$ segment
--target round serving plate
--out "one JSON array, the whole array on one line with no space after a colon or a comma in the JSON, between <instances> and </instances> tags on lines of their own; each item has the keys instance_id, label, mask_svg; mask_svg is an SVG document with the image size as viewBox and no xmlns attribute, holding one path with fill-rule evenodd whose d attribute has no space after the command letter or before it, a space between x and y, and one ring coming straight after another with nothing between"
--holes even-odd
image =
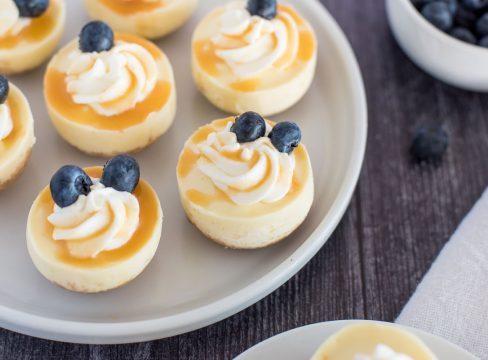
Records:
<instances>
[{"instance_id":1,"label":"round serving plate","mask_svg":"<svg viewBox=\"0 0 488 360\"><path fill-rule=\"evenodd\" d=\"M255 251L241 251L226 249L204 238L187 220L179 201L175 171L178 155L186 139L197 127L225 115L210 105L197 90L190 75L190 43L192 32L199 20L214 7L226 2L221 0L203 0L190 22L177 32L156 43L166 52L174 67L178 94L178 114L172 129L153 145L136 156L141 166L142 176L154 186L160 197L164 213L163 236L155 258L142 275L125 287L105 293L88 295L69 292L50 283L37 272L30 260L26 249L25 232L27 215L33 200L60 166L68 163L83 166L102 165L106 160L83 155L60 139L51 125L44 105L42 80L45 67L11 79L25 92L31 104L35 120L37 143L25 173L10 187L0 194L0 237L3 249L0 253L0 326L34 336L63 341L87 343L118 343L142 341L171 336L196 329L221 320L253 304L280 286L302 268L327 240L345 212L358 179L365 150L367 131L367 113L363 83L355 57L343 33L327 11L315 0L289 0L311 22L317 33L319 48L318 68L314 82L308 94L293 108L271 119L279 121L288 120L299 123L303 132L303 140L310 152L316 184L314 205L304 224L291 236L275 246ZM80 0L68 0L68 22L63 44L76 37L84 23L88 20Z\"/></svg>"},{"instance_id":2,"label":"round serving plate","mask_svg":"<svg viewBox=\"0 0 488 360\"><path fill-rule=\"evenodd\" d=\"M306 360L310 359L320 346L329 337L346 326L366 322L365 320L346 320L338 321L326 322L305 326L282 333L260 343L251 348L236 358L234 360L266 360L270 359L291 360ZM420 330L403 326L393 324L389 324L408 330L417 336L436 354L439 359L446 360L477 360L477 358L459 347L443 339Z\"/></svg>"}]
</instances>

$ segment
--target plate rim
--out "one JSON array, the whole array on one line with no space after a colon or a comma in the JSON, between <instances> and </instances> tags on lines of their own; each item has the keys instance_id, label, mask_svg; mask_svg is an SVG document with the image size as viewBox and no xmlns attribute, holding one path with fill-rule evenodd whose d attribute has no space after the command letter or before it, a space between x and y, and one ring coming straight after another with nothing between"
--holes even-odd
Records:
<instances>
[{"instance_id":1,"label":"plate rim","mask_svg":"<svg viewBox=\"0 0 488 360\"><path fill-rule=\"evenodd\" d=\"M368 116L366 95L364 82L356 56L344 32L330 13L318 0L308 0L313 11L326 20L327 30L336 41L337 48L350 79L352 92L356 103L357 121L357 129L349 167L346 172L345 179L329 211L312 233L294 253L265 275L247 286L232 294L201 307L173 315L151 319L108 323L87 322L55 319L19 310L0 304L0 327L28 335L51 340L87 344L119 344L154 340L178 335L213 324L239 312L259 301L281 286L299 271L320 249L326 242L339 223L348 207L358 182L365 156L368 130Z\"/></svg>"},{"instance_id":2,"label":"plate rim","mask_svg":"<svg viewBox=\"0 0 488 360\"><path fill-rule=\"evenodd\" d=\"M400 324L390 322L373 320L359 319L352 319L348 320L341 320L327 321L309 324L288 330L275 335L256 344L235 357L234 360L245 360L248 353L250 353L254 350L271 342L282 336L289 335L296 332L297 333L307 328L317 327L319 329L328 326L335 326L335 325L343 327L360 323L370 323L388 325L408 330L421 338L421 340L430 339L434 339L443 343L447 344L461 353L465 355L467 360L479 360L476 356L456 344L452 343L446 339L440 336L432 334L424 330Z\"/></svg>"}]
</instances>

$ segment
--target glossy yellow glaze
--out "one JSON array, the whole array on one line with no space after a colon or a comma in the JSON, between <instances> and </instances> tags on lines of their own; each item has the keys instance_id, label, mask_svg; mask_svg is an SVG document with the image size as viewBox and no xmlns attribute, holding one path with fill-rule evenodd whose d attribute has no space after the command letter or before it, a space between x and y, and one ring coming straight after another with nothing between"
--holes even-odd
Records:
<instances>
[{"instance_id":1,"label":"glossy yellow glaze","mask_svg":"<svg viewBox=\"0 0 488 360\"><path fill-rule=\"evenodd\" d=\"M37 18L33 18L29 26L25 27L20 33L15 36L11 35L0 37L0 50L6 50L14 48L24 42L34 43L40 41L49 35L53 30L56 24L57 17L60 16L61 8L58 0L51 0L48 8L44 14Z\"/></svg>"},{"instance_id":2,"label":"glossy yellow glaze","mask_svg":"<svg viewBox=\"0 0 488 360\"><path fill-rule=\"evenodd\" d=\"M146 2L142 0L97 0L102 4L114 12L119 14L129 16L135 13L144 12L149 12L160 8L166 5L164 0Z\"/></svg>"},{"instance_id":3,"label":"glossy yellow glaze","mask_svg":"<svg viewBox=\"0 0 488 360\"><path fill-rule=\"evenodd\" d=\"M6 102L7 106L9 107L13 125L12 131L10 133L6 138L0 141L0 158L1 160L1 155L6 154L25 133L25 123L21 117L21 104L18 99L13 96L9 96Z\"/></svg>"},{"instance_id":4,"label":"glossy yellow glaze","mask_svg":"<svg viewBox=\"0 0 488 360\"><path fill-rule=\"evenodd\" d=\"M85 258L87 259L76 258L70 255L64 241L59 241L51 240L57 250L56 257L64 263L77 267L101 267L125 260L133 256L145 246L151 238L159 221L158 216L158 210L159 206L157 196L149 185L142 178L141 180L133 193L139 201L140 211L139 226L130 240L123 246L117 249L100 253L94 258ZM43 225L43 233L48 234L53 234L53 226L48 222L47 218L52 212L54 204L49 188L48 186L40 193L41 205L39 211L45 220ZM102 167L92 167L84 169L91 177L100 178L102 173Z\"/></svg>"},{"instance_id":5,"label":"glossy yellow glaze","mask_svg":"<svg viewBox=\"0 0 488 360\"><path fill-rule=\"evenodd\" d=\"M144 122L151 113L162 109L167 102L171 94L172 86L169 81L159 80L150 95L145 99L137 104L134 108L117 115L111 116L104 116L97 113L90 107L86 105L76 104L67 90L65 74L53 68L49 68L46 72L44 82L45 86L44 90L46 100L52 109L65 118L82 125L86 125L103 130L122 130L127 128ZM136 43L147 49L156 60L165 55L155 45L148 41L132 35L124 34L116 34L116 39L132 43Z\"/></svg>"}]
</instances>

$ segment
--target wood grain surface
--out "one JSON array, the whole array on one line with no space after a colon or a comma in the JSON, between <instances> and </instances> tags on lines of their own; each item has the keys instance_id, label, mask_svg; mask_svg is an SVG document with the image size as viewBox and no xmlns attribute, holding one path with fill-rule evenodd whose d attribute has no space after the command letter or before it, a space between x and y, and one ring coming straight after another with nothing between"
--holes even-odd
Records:
<instances>
[{"instance_id":1,"label":"wood grain surface","mask_svg":"<svg viewBox=\"0 0 488 360\"><path fill-rule=\"evenodd\" d=\"M328 320L364 318L391 321L396 317L444 244L488 184L488 96L459 90L442 84L419 70L400 50L388 29L383 0L321 0L347 34L357 55L364 77L369 107L369 138L366 160L358 187L349 209L340 225L326 245L305 268L283 286L260 302L230 318L209 327L184 335L152 342L115 346L92 346L59 343L33 338L4 330L0 332L0 358L8 359L230 359L257 343L276 334L299 326ZM447 155L439 166L416 165L411 162L408 151L413 130L418 124L443 123L450 134L451 142Z\"/></svg>"}]
</instances>

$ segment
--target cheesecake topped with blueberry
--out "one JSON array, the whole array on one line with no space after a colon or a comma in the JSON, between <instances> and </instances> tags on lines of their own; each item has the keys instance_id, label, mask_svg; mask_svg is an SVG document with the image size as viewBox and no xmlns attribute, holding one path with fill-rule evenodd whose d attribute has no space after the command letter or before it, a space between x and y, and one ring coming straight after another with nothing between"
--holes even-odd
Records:
<instances>
[{"instance_id":1,"label":"cheesecake topped with blueberry","mask_svg":"<svg viewBox=\"0 0 488 360\"><path fill-rule=\"evenodd\" d=\"M86 9L91 18L104 21L118 31L129 33L151 39L160 38L174 31L184 24L190 17L196 8L199 0L84 0Z\"/></svg>"},{"instance_id":2,"label":"cheesecake topped with blueberry","mask_svg":"<svg viewBox=\"0 0 488 360\"><path fill-rule=\"evenodd\" d=\"M30 70L38 66L46 60L54 50L62 36L65 24L65 7L64 0L0 0L0 73L8 74L19 73Z\"/></svg>"},{"instance_id":3,"label":"cheesecake topped with blueberry","mask_svg":"<svg viewBox=\"0 0 488 360\"><path fill-rule=\"evenodd\" d=\"M13 84L8 81L4 76L0 75L0 190L3 189L20 175L30 157L31 151L35 143L34 128L34 123L29 103L21 91Z\"/></svg>"},{"instance_id":4,"label":"cheesecake topped with blueberry","mask_svg":"<svg viewBox=\"0 0 488 360\"><path fill-rule=\"evenodd\" d=\"M51 60L46 71L44 82L45 99L52 122L60 135L69 143L84 152L91 154L109 156L140 150L152 143L168 130L174 119L176 111L176 91L172 67L166 55L153 43L133 35L114 32L110 26L100 21L94 21L85 25L81 31L79 37L60 50Z\"/></svg>"},{"instance_id":5,"label":"cheesecake topped with blueberry","mask_svg":"<svg viewBox=\"0 0 488 360\"><path fill-rule=\"evenodd\" d=\"M435 354L416 336L408 331L396 326L372 322L365 322L347 326L333 335L323 343L313 356L311 360L437 360Z\"/></svg>"},{"instance_id":6,"label":"cheesecake topped with blueberry","mask_svg":"<svg viewBox=\"0 0 488 360\"><path fill-rule=\"evenodd\" d=\"M315 34L311 26L294 7L274 0L234 0L209 12L194 31L192 42L192 68L195 81L201 92L217 107L229 113L239 113L249 110L253 110L265 116L275 114L286 110L300 100L308 90L314 77L317 57L317 43Z\"/></svg>"},{"instance_id":7,"label":"cheesecake topped with blueberry","mask_svg":"<svg viewBox=\"0 0 488 360\"><path fill-rule=\"evenodd\" d=\"M159 200L155 192L149 184L140 178L140 170L136 159L126 155L119 155L108 161L104 167L81 168L73 165L62 166L53 176L49 186L43 189L31 207L27 225L27 241L29 253L37 269L49 280L68 290L91 293L105 291L121 286L138 276L152 259L157 249L160 240L162 227L162 212Z\"/></svg>"},{"instance_id":8,"label":"cheesecake topped with blueberry","mask_svg":"<svg viewBox=\"0 0 488 360\"><path fill-rule=\"evenodd\" d=\"M247 112L238 116L216 120L198 129L187 141L179 158L177 169L177 176L181 200L189 220L209 238L228 247L246 249L265 247L281 240L294 231L305 219L312 205L314 192L313 175L307 150L301 142L301 129L293 122L272 123L254 112Z\"/></svg>"}]
</instances>

